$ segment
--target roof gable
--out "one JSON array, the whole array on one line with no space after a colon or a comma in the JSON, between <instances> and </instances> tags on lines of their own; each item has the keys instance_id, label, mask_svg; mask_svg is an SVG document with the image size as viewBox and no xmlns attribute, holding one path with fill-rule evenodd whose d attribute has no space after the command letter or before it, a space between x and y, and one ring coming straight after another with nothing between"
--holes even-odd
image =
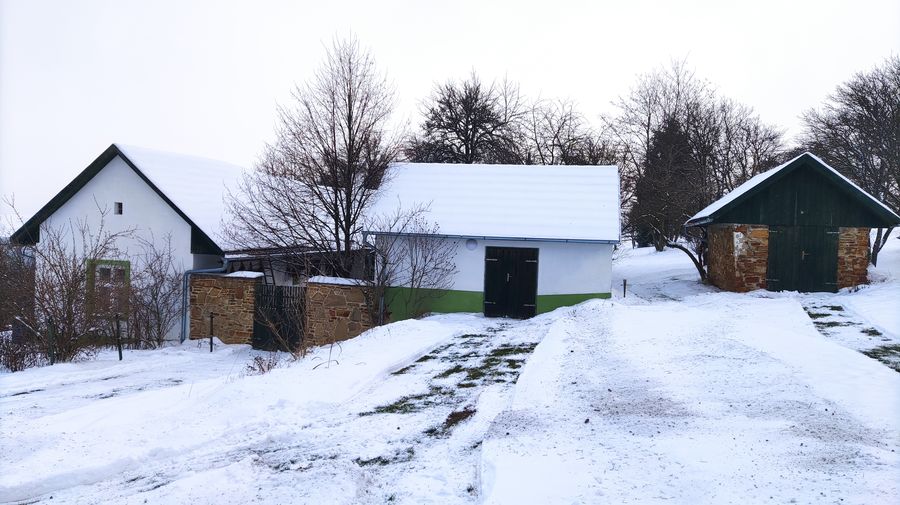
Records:
<instances>
[{"instance_id":1,"label":"roof gable","mask_svg":"<svg viewBox=\"0 0 900 505\"><path fill-rule=\"evenodd\" d=\"M371 210L371 215L386 215L396 211L397 207L409 208L424 204L429 209L426 219L439 225L441 236L563 241L602 242L615 243L619 241L619 188L618 169L614 166L564 166L401 163L392 166L391 172ZM375 233L387 230L366 230Z\"/></svg>"},{"instance_id":2,"label":"roof gable","mask_svg":"<svg viewBox=\"0 0 900 505\"><path fill-rule=\"evenodd\" d=\"M697 213L686 222L685 226L700 226L721 222L754 222L758 221L746 217L749 212L741 212L745 207L765 204L761 203L768 192L777 192L777 186L798 177L801 172L815 178L823 191L817 194L808 194L804 196L820 209L825 205L821 201L829 195L841 195L842 204L852 206L852 216L838 216L832 224L840 226L866 226L870 227L891 226L900 223L900 217L888 207L811 153L806 152L781 165L755 176ZM769 199L783 203L793 195L770 195ZM842 218L848 224L839 224ZM812 193L814 189L810 188L807 193ZM770 224L765 221L759 224Z\"/></svg>"},{"instance_id":3,"label":"roof gable","mask_svg":"<svg viewBox=\"0 0 900 505\"><path fill-rule=\"evenodd\" d=\"M40 239L40 226L114 159L118 156L168 205L191 227L191 254L222 254L222 249L217 242L221 237L220 219L224 211L225 180L237 180L243 170L238 167L208 159L178 155L118 144L112 144L10 237L11 241L27 245L36 244Z\"/></svg>"}]
</instances>

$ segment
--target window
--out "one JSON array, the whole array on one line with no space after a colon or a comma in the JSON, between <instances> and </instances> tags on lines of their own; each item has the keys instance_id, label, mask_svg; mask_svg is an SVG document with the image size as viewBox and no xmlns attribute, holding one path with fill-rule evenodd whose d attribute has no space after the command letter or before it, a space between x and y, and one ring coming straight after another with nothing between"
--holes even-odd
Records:
<instances>
[{"instance_id":1,"label":"window","mask_svg":"<svg viewBox=\"0 0 900 505\"><path fill-rule=\"evenodd\" d=\"M99 314L112 315L116 313L125 313L127 308L128 290L130 286L130 265L129 261L109 260L92 260L88 262L87 285L89 300L92 312Z\"/></svg>"},{"instance_id":2,"label":"window","mask_svg":"<svg viewBox=\"0 0 900 505\"><path fill-rule=\"evenodd\" d=\"M114 202L114 213L115 215L119 215L123 214L123 202Z\"/></svg>"}]
</instances>

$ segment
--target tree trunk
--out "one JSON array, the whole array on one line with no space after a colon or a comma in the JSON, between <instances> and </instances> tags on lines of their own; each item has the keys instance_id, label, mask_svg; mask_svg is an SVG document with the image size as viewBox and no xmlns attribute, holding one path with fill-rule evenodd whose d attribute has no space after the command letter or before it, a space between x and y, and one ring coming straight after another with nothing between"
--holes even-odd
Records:
<instances>
[{"instance_id":1,"label":"tree trunk","mask_svg":"<svg viewBox=\"0 0 900 505\"><path fill-rule=\"evenodd\" d=\"M873 266L877 266L878 255L886 243L893 229L894 228L888 228L884 232L882 228L878 228L876 234L875 240L873 241L870 253L870 261Z\"/></svg>"},{"instance_id":2,"label":"tree trunk","mask_svg":"<svg viewBox=\"0 0 900 505\"><path fill-rule=\"evenodd\" d=\"M692 261L700 276L701 281L705 283L707 279L707 275L706 271L699 260L697 256L688 248L674 242L668 242L666 245L669 247L680 250L687 254Z\"/></svg>"}]
</instances>

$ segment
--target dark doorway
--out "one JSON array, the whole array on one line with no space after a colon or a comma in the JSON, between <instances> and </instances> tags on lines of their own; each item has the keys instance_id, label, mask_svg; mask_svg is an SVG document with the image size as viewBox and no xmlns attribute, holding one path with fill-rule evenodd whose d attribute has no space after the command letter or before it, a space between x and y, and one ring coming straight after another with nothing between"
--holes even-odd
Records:
<instances>
[{"instance_id":1,"label":"dark doorway","mask_svg":"<svg viewBox=\"0 0 900 505\"><path fill-rule=\"evenodd\" d=\"M769 232L769 243L767 285L768 290L789 290L803 292L837 292L837 256L839 229L835 227L813 226L771 226Z\"/></svg>"},{"instance_id":2,"label":"dark doorway","mask_svg":"<svg viewBox=\"0 0 900 505\"><path fill-rule=\"evenodd\" d=\"M523 319L536 315L536 303L538 260L538 248L486 247L485 260L484 313L487 317L507 317Z\"/></svg>"}]
</instances>

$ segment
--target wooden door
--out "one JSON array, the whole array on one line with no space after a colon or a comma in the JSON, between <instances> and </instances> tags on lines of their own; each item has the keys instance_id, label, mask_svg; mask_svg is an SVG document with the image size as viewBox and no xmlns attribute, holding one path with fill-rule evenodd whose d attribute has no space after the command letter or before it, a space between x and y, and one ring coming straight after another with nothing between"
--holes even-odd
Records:
<instances>
[{"instance_id":1,"label":"wooden door","mask_svg":"<svg viewBox=\"0 0 900 505\"><path fill-rule=\"evenodd\" d=\"M526 318L534 316L536 312L536 302L538 258L538 248L486 247L485 258L484 313L489 317L499 317Z\"/></svg>"},{"instance_id":2,"label":"wooden door","mask_svg":"<svg viewBox=\"0 0 900 505\"><path fill-rule=\"evenodd\" d=\"M767 288L774 291L785 290L805 292L836 291L838 231L836 227L810 226L771 226L769 232L769 246L767 280Z\"/></svg>"}]
</instances>

